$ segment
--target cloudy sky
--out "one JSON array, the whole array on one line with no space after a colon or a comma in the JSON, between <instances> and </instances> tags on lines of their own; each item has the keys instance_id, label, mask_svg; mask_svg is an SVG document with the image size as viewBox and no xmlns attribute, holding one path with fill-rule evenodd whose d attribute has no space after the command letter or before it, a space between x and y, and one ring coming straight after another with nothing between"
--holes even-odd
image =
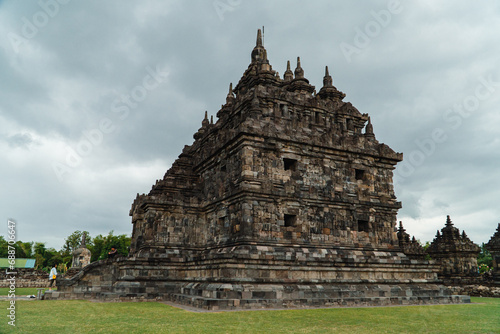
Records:
<instances>
[{"instance_id":1,"label":"cloudy sky","mask_svg":"<svg viewBox=\"0 0 500 334\"><path fill-rule=\"evenodd\" d=\"M205 110L214 116L225 101L229 82L237 83L249 63L257 29L265 25L265 44L271 65L282 74L288 61L300 56L306 76L317 89L321 87L325 64L329 66L336 87L347 94L345 100L353 103L361 112L370 114L378 140L403 153L405 161L397 166L395 180L396 193L403 206L398 216L409 232L422 241L430 241L449 215L460 230L464 229L475 243L487 242L500 222L500 139L500 3L496 1L426 0L409 2L387 1L199 0L86 1L52 0L28 1L0 0L0 217L0 235L7 235L7 219L17 220L17 240L46 242L48 247L61 248L66 237L76 230L88 230L92 236L114 230L115 234L130 234L132 227L128 213L136 193L147 193L156 179L160 179L200 126Z\"/></svg>"}]
</instances>

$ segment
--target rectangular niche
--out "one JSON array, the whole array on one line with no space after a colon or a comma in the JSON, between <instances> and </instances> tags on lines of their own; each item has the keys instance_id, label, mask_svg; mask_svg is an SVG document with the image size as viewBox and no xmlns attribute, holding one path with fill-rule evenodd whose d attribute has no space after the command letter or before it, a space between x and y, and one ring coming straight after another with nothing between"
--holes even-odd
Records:
<instances>
[{"instance_id":1,"label":"rectangular niche","mask_svg":"<svg viewBox=\"0 0 500 334\"><path fill-rule=\"evenodd\" d=\"M364 179L365 171L366 170L359 169L355 169L355 179L358 180L362 180Z\"/></svg>"},{"instance_id":2,"label":"rectangular niche","mask_svg":"<svg viewBox=\"0 0 500 334\"><path fill-rule=\"evenodd\" d=\"M283 158L284 168L285 172L287 170L295 171L297 166L297 160L293 159L285 158Z\"/></svg>"},{"instance_id":3,"label":"rectangular niche","mask_svg":"<svg viewBox=\"0 0 500 334\"><path fill-rule=\"evenodd\" d=\"M295 227L297 222L297 216L295 215L285 214L284 217L284 226L287 227Z\"/></svg>"},{"instance_id":4,"label":"rectangular niche","mask_svg":"<svg viewBox=\"0 0 500 334\"><path fill-rule=\"evenodd\" d=\"M283 104L279 104L279 108L281 116L284 117L289 117L288 106L289 105Z\"/></svg>"},{"instance_id":5,"label":"rectangular niche","mask_svg":"<svg viewBox=\"0 0 500 334\"><path fill-rule=\"evenodd\" d=\"M369 232L369 222L366 220L358 220L358 232Z\"/></svg>"},{"instance_id":6,"label":"rectangular niche","mask_svg":"<svg viewBox=\"0 0 500 334\"><path fill-rule=\"evenodd\" d=\"M227 217L222 217L218 218L218 223L220 227L225 227L225 228L229 227L229 221L225 218Z\"/></svg>"}]
</instances>

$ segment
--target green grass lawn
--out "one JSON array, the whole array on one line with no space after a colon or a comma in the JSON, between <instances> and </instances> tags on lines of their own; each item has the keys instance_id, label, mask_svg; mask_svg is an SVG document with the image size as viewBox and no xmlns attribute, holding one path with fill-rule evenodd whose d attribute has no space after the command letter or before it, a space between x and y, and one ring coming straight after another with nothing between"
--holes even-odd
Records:
<instances>
[{"instance_id":1,"label":"green grass lawn","mask_svg":"<svg viewBox=\"0 0 500 334\"><path fill-rule=\"evenodd\" d=\"M404 333L500 333L500 299L488 298L471 298L474 304L454 305L362 308L267 311L252 311L209 313L197 313L189 312L160 303L151 302L137 303L96 303L85 301L17 301L16 306L16 329L7 324L7 301L0 301L0 333L121 333L268 333Z\"/></svg>"}]
</instances>

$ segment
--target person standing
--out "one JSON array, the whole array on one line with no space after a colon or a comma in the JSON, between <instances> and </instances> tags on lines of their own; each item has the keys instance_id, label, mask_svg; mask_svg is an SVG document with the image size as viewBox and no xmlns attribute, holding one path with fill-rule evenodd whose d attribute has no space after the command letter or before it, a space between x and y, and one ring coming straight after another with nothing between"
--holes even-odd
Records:
<instances>
[{"instance_id":1,"label":"person standing","mask_svg":"<svg viewBox=\"0 0 500 334\"><path fill-rule=\"evenodd\" d=\"M52 286L55 282L58 274L57 271L56 266L57 268L57 264L54 264L54 265L49 274L49 291L51 291Z\"/></svg>"}]
</instances>

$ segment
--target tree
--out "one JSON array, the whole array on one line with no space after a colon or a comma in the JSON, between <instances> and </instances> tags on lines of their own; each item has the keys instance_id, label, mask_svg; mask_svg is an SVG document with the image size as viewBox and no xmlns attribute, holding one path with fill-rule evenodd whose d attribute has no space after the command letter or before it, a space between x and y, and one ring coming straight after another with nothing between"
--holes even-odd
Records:
<instances>
[{"instance_id":1,"label":"tree","mask_svg":"<svg viewBox=\"0 0 500 334\"><path fill-rule=\"evenodd\" d=\"M32 256L32 250L33 242L28 242L16 241L13 245L15 249L16 254L16 258L31 258Z\"/></svg>"},{"instance_id":2,"label":"tree","mask_svg":"<svg viewBox=\"0 0 500 334\"><path fill-rule=\"evenodd\" d=\"M44 265L46 259L40 254L35 254L35 268L36 270L41 269L45 266Z\"/></svg>"},{"instance_id":3,"label":"tree","mask_svg":"<svg viewBox=\"0 0 500 334\"><path fill-rule=\"evenodd\" d=\"M63 258L60 252L57 251L53 248L47 248L45 254L46 260L44 263L44 269L50 269L54 264L58 264L63 263Z\"/></svg>"},{"instance_id":4,"label":"tree","mask_svg":"<svg viewBox=\"0 0 500 334\"><path fill-rule=\"evenodd\" d=\"M92 245L88 247L91 252L91 262L98 261L100 258L102 252L103 254L105 247L106 243L106 239L100 234L93 239L93 243Z\"/></svg>"},{"instance_id":5,"label":"tree","mask_svg":"<svg viewBox=\"0 0 500 334\"><path fill-rule=\"evenodd\" d=\"M478 265L479 266L483 265L483 264L489 267L490 268L492 268L493 264L492 256L491 254L486 248L484 243L483 242L480 248L480 252L477 259Z\"/></svg>"},{"instance_id":6,"label":"tree","mask_svg":"<svg viewBox=\"0 0 500 334\"><path fill-rule=\"evenodd\" d=\"M131 242L131 238L124 234L116 236L112 235L113 231L112 230L108 236L108 245L107 249L108 253L110 251L112 247L116 249L118 254L123 256L127 256L128 255Z\"/></svg>"},{"instance_id":7,"label":"tree","mask_svg":"<svg viewBox=\"0 0 500 334\"><path fill-rule=\"evenodd\" d=\"M8 243L3 236L0 236L0 257L5 258L8 256Z\"/></svg>"},{"instance_id":8,"label":"tree","mask_svg":"<svg viewBox=\"0 0 500 334\"><path fill-rule=\"evenodd\" d=\"M45 243L39 242L35 242L33 248L35 256L38 255L45 255L46 248Z\"/></svg>"},{"instance_id":9,"label":"tree","mask_svg":"<svg viewBox=\"0 0 500 334\"><path fill-rule=\"evenodd\" d=\"M65 239L65 243L62 249L62 251L67 257L67 255L71 255L73 251L79 248L81 244L83 234L85 233L86 235L86 243L87 245L91 244L91 240L90 235L88 231L83 231L76 230L78 231L75 231L69 236Z\"/></svg>"},{"instance_id":10,"label":"tree","mask_svg":"<svg viewBox=\"0 0 500 334\"><path fill-rule=\"evenodd\" d=\"M26 258L32 258L33 256L33 246L34 242L23 242L19 241L15 244L19 243L19 247L23 250L24 256Z\"/></svg>"},{"instance_id":11,"label":"tree","mask_svg":"<svg viewBox=\"0 0 500 334\"><path fill-rule=\"evenodd\" d=\"M91 257L91 262L107 258L109 251L113 248L117 249L117 253L123 256L127 256L128 254L131 241L131 238L124 234L116 236L112 234L115 232L111 230L107 236L97 235L93 240L93 245L89 248L92 254Z\"/></svg>"}]
</instances>

